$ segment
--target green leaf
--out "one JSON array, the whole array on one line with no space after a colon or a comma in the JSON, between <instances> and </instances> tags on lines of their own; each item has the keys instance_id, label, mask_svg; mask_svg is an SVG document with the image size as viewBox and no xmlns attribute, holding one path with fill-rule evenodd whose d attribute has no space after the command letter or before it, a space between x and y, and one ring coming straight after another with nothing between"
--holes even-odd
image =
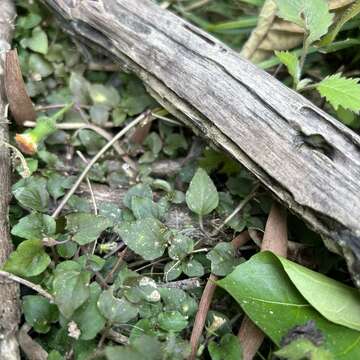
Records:
<instances>
[{"instance_id":1,"label":"green leaf","mask_svg":"<svg viewBox=\"0 0 360 360\"><path fill-rule=\"evenodd\" d=\"M328 29L332 22L333 16L329 11L327 0L318 0L314 1L302 0L276 0L279 10L279 16L286 20L296 24L307 30L308 33L306 41L310 44L319 39L325 34L327 33Z\"/></svg>"},{"instance_id":2,"label":"green leaf","mask_svg":"<svg viewBox=\"0 0 360 360\"><path fill-rule=\"evenodd\" d=\"M78 326L81 332L80 339L83 340L90 340L94 339L97 335L104 327L106 322L105 318L101 314L97 305L98 300L101 293L101 289L99 285L94 281L90 286L90 297L80 308L76 310L72 317L72 319Z\"/></svg>"},{"instance_id":3,"label":"green leaf","mask_svg":"<svg viewBox=\"0 0 360 360\"><path fill-rule=\"evenodd\" d=\"M215 341L211 341L208 346L208 349L212 360L242 360L243 357L241 348L240 343L238 338L232 334L225 334L221 339L219 345Z\"/></svg>"},{"instance_id":4,"label":"green leaf","mask_svg":"<svg viewBox=\"0 0 360 360\"><path fill-rule=\"evenodd\" d=\"M216 275L220 276L224 276L228 274L233 270L235 265L237 265L237 262L235 258L235 251L233 246L231 243L227 243L221 242L214 247L206 256L211 262L211 272Z\"/></svg>"},{"instance_id":5,"label":"green leaf","mask_svg":"<svg viewBox=\"0 0 360 360\"><path fill-rule=\"evenodd\" d=\"M174 288L165 288L163 287L159 289L161 296L162 301L164 304L164 311L178 311L185 316L191 317L195 315L197 311L198 307L197 301L187 293L183 290Z\"/></svg>"},{"instance_id":6,"label":"green leaf","mask_svg":"<svg viewBox=\"0 0 360 360\"><path fill-rule=\"evenodd\" d=\"M137 254L141 256L146 260L153 260L163 255L164 252L167 246L167 242L165 238L166 227L155 218L148 218L130 222L125 222L114 229L118 232L125 244Z\"/></svg>"},{"instance_id":7,"label":"green leaf","mask_svg":"<svg viewBox=\"0 0 360 360\"><path fill-rule=\"evenodd\" d=\"M290 75L292 76L295 86L297 85L300 79L300 73L301 75L299 60L298 61L298 57L294 52L284 51L275 51L275 54L279 59L287 68Z\"/></svg>"},{"instance_id":8,"label":"green leaf","mask_svg":"<svg viewBox=\"0 0 360 360\"><path fill-rule=\"evenodd\" d=\"M50 195L56 200L61 197L65 194L65 190L70 189L74 182L74 177L68 176L66 177L61 175L57 173L52 173L48 179L47 187Z\"/></svg>"},{"instance_id":9,"label":"green leaf","mask_svg":"<svg viewBox=\"0 0 360 360\"><path fill-rule=\"evenodd\" d=\"M110 287L110 289L103 291L99 298L97 305L102 315L112 324L116 324L120 325L128 322L136 317L138 313L138 308L123 298L118 298L113 295L113 291Z\"/></svg>"},{"instance_id":10,"label":"green leaf","mask_svg":"<svg viewBox=\"0 0 360 360\"><path fill-rule=\"evenodd\" d=\"M328 102L337 110L339 106L357 113L360 109L360 87L358 78L346 78L342 77L340 73L338 73L327 77L317 84L316 87L322 97L325 97Z\"/></svg>"},{"instance_id":11,"label":"green leaf","mask_svg":"<svg viewBox=\"0 0 360 360\"><path fill-rule=\"evenodd\" d=\"M46 333L51 329L51 324L58 320L59 313L56 305L50 303L50 301L44 297L32 295L28 295L23 297L22 303L22 307L26 322L33 327L36 332L41 333Z\"/></svg>"},{"instance_id":12,"label":"green leaf","mask_svg":"<svg viewBox=\"0 0 360 360\"><path fill-rule=\"evenodd\" d=\"M83 270L81 265L74 261L65 261L60 263L55 270L55 275L53 283L55 302L58 306L60 311L64 316L66 318L70 318L76 309L77 309L89 298L90 294L89 281L90 283L91 273Z\"/></svg>"},{"instance_id":13,"label":"green leaf","mask_svg":"<svg viewBox=\"0 0 360 360\"><path fill-rule=\"evenodd\" d=\"M159 302L161 298L160 293L157 288L156 282L152 278L144 276L140 276L136 277L130 277L124 281L123 285L124 289L123 291L124 295L130 302L134 303L138 303L144 300L150 302L154 303Z\"/></svg>"},{"instance_id":14,"label":"green leaf","mask_svg":"<svg viewBox=\"0 0 360 360\"><path fill-rule=\"evenodd\" d=\"M37 276L43 272L47 268L51 261L50 257L45 251L41 241L39 240L26 240L17 247L16 251L11 253L9 257L4 266L4 270L20 276L27 277Z\"/></svg>"},{"instance_id":15,"label":"green leaf","mask_svg":"<svg viewBox=\"0 0 360 360\"><path fill-rule=\"evenodd\" d=\"M316 360L335 360L331 353L330 353L325 349L321 346L319 347L313 344L309 339L304 338L300 338L293 341L288 345L279 350L274 353L277 356L291 360L301 360L305 359Z\"/></svg>"},{"instance_id":16,"label":"green leaf","mask_svg":"<svg viewBox=\"0 0 360 360\"><path fill-rule=\"evenodd\" d=\"M320 46L326 46L332 43L333 42L343 26L350 20L356 16L360 13L360 0L357 0L355 3L345 10L336 24L328 33L322 40L319 45Z\"/></svg>"},{"instance_id":17,"label":"green leaf","mask_svg":"<svg viewBox=\"0 0 360 360\"><path fill-rule=\"evenodd\" d=\"M163 360L163 356L161 347L161 343L154 337L146 335L141 336L137 337L131 342L129 346L125 346L107 347L105 350L107 360L118 360L122 359L131 360Z\"/></svg>"},{"instance_id":18,"label":"green leaf","mask_svg":"<svg viewBox=\"0 0 360 360\"><path fill-rule=\"evenodd\" d=\"M134 195L136 196L132 196L131 204L131 208L136 219L154 218L158 218L160 217L158 205L153 201L149 198L145 197L141 197Z\"/></svg>"},{"instance_id":19,"label":"green leaf","mask_svg":"<svg viewBox=\"0 0 360 360\"><path fill-rule=\"evenodd\" d=\"M189 187L186 193L186 202L190 210L191 210L200 216L206 215L210 213L218 206L219 200L219 196L216 188L210 177L207 174L201 167L196 172L193 178L190 183Z\"/></svg>"},{"instance_id":20,"label":"green leaf","mask_svg":"<svg viewBox=\"0 0 360 360\"><path fill-rule=\"evenodd\" d=\"M160 327L161 328L166 331L171 332L171 331L175 332L179 332L186 328L188 324L188 317L181 314L180 312L176 311L171 311L169 312L161 312L158 316L158 323Z\"/></svg>"},{"instance_id":21,"label":"green leaf","mask_svg":"<svg viewBox=\"0 0 360 360\"><path fill-rule=\"evenodd\" d=\"M18 29L21 28L27 30L31 29L40 24L42 20L41 16L35 13L30 13L25 16L22 16L18 17L16 24L16 28Z\"/></svg>"},{"instance_id":22,"label":"green leaf","mask_svg":"<svg viewBox=\"0 0 360 360\"><path fill-rule=\"evenodd\" d=\"M110 115L109 112L109 108L103 105L92 105L90 109L90 115L91 121L95 124L99 126L104 126L108 120Z\"/></svg>"},{"instance_id":23,"label":"green leaf","mask_svg":"<svg viewBox=\"0 0 360 360\"><path fill-rule=\"evenodd\" d=\"M164 268L164 278L166 282L169 281L171 281L177 279L182 273L182 264L178 261L171 261L167 263Z\"/></svg>"},{"instance_id":24,"label":"green leaf","mask_svg":"<svg viewBox=\"0 0 360 360\"><path fill-rule=\"evenodd\" d=\"M135 196L151 199L152 201L153 197L153 194L150 186L146 184L139 184L130 188L127 192L123 200L124 205L131 210L132 206L132 198Z\"/></svg>"},{"instance_id":25,"label":"green leaf","mask_svg":"<svg viewBox=\"0 0 360 360\"><path fill-rule=\"evenodd\" d=\"M72 240L76 242L80 245L84 245L92 242L98 239L101 233L112 225L112 222L108 219L101 216L88 213L73 213L66 216L67 223L66 229L73 234Z\"/></svg>"},{"instance_id":26,"label":"green leaf","mask_svg":"<svg viewBox=\"0 0 360 360\"><path fill-rule=\"evenodd\" d=\"M185 274L190 277L200 277L204 275L204 268L202 264L198 261L194 259L191 259L183 264L182 269Z\"/></svg>"},{"instance_id":27,"label":"green leaf","mask_svg":"<svg viewBox=\"0 0 360 360\"><path fill-rule=\"evenodd\" d=\"M170 246L168 250L169 256L171 259L176 260L180 260L187 256L189 254L194 250L194 241L190 238L186 236L180 234L176 234L171 240Z\"/></svg>"},{"instance_id":28,"label":"green leaf","mask_svg":"<svg viewBox=\"0 0 360 360\"><path fill-rule=\"evenodd\" d=\"M304 298L319 312L326 318L331 321L340 325L346 326L352 329L360 331L360 295L357 289L347 286L324 275L311 270L281 257L277 257L292 282Z\"/></svg>"},{"instance_id":29,"label":"green leaf","mask_svg":"<svg viewBox=\"0 0 360 360\"><path fill-rule=\"evenodd\" d=\"M76 101L77 102L81 104L88 104L89 96L89 82L81 75L75 72L71 72L71 73L69 81L69 88L74 97Z\"/></svg>"},{"instance_id":30,"label":"green leaf","mask_svg":"<svg viewBox=\"0 0 360 360\"><path fill-rule=\"evenodd\" d=\"M33 213L20 219L19 223L14 226L11 231L11 234L25 239L32 240L41 240L46 237L50 237L54 235L56 231L56 222L51 216L43 214L37 213Z\"/></svg>"},{"instance_id":31,"label":"green leaf","mask_svg":"<svg viewBox=\"0 0 360 360\"><path fill-rule=\"evenodd\" d=\"M268 252L263 252L254 256L248 261L236 267L234 271L225 278L217 283L231 294L254 323L259 327L279 346L283 336L296 326L305 324L310 320L314 320L317 328L325 335L324 346L339 360L349 360L360 358L360 348L357 344L360 340L360 332L330 322L314 309L302 296L290 280L277 257ZM333 298L328 298L330 303Z\"/></svg>"},{"instance_id":32,"label":"green leaf","mask_svg":"<svg viewBox=\"0 0 360 360\"><path fill-rule=\"evenodd\" d=\"M31 38L23 38L20 42L20 43L23 48L29 48L33 51L44 55L47 54L48 50L48 41L47 34L40 28L42 27L37 27L33 29Z\"/></svg>"},{"instance_id":33,"label":"green leaf","mask_svg":"<svg viewBox=\"0 0 360 360\"><path fill-rule=\"evenodd\" d=\"M34 77L40 76L40 81L42 77L43 78L50 76L54 71L54 69L51 63L44 59L41 55L34 53L32 53L29 58L29 69L33 76Z\"/></svg>"},{"instance_id":34,"label":"green leaf","mask_svg":"<svg viewBox=\"0 0 360 360\"><path fill-rule=\"evenodd\" d=\"M120 97L118 92L114 87L110 86L105 86L101 84L91 84L89 87L89 93L90 97L94 104L106 106L110 108L116 108L120 102Z\"/></svg>"},{"instance_id":35,"label":"green leaf","mask_svg":"<svg viewBox=\"0 0 360 360\"><path fill-rule=\"evenodd\" d=\"M45 179L38 177L30 177L20 181L14 185L12 191L15 197L22 207L29 209L35 210L41 212L45 212L48 210L49 200L49 195L47 189L47 183Z\"/></svg>"}]
</instances>

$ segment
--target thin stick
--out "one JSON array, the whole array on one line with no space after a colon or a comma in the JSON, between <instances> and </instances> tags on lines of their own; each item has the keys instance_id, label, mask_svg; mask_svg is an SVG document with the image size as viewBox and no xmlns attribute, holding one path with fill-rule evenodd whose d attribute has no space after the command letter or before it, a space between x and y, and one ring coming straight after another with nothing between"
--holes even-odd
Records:
<instances>
[{"instance_id":1,"label":"thin stick","mask_svg":"<svg viewBox=\"0 0 360 360\"><path fill-rule=\"evenodd\" d=\"M120 267L124 260L125 255L126 257L127 251L127 247L125 247L125 248L118 256L117 262L116 263L109 273L106 276L104 280L106 284L107 283L110 281L112 281L113 276Z\"/></svg>"},{"instance_id":2,"label":"thin stick","mask_svg":"<svg viewBox=\"0 0 360 360\"><path fill-rule=\"evenodd\" d=\"M195 360L198 347L200 339L211 303L216 287L217 276L211 274L204 289L199 305L197 314L195 319L190 341L191 349L191 354L188 360ZM232 242L234 249L238 249L250 240L249 232L245 231L233 239Z\"/></svg>"},{"instance_id":3,"label":"thin stick","mask_svg":"<svg viewBox=\"0 0 360 360\"><path fill-rule=\"evenodd\" d=\"M0 271L0 276L8 279L28 287L32 289L52 302L54 301L54 299L52 295L42 288L42 287L22 278L19 277L11 273L1 270Z\"/></svg>"},{"instance_id":4,"label":"thin stick","mask_svg":"<svg viewBox=\"0 0 360 360\"><path fill-rule=\"evenodd\" d=\"M145 112L139 116L130 123L123 129L109 142L100 150L88 164L80 175L75 183L63 199L56 209L52 215L53 218L56 218L60 213L70 198L75 192L88 173L92 167L102 156L108 149L112 147L114 143L124 136L130 129L134 127L145 119L149 114L149 112Z\"/></svg>"},{"instance_id":5,"label":"thin stick","mask_svg":"<svg viewBox=\"0 0 360 360\"><path fill-rule=\"evenodd\" d=\"M96 201L94 193L92 187L91 183L88 176L86 176L85 179L87 183L92 201L93 205L94 213L96 215L98 215L98 210ZM87 160L81 152L81 151L78 150L77 153L78 155L82 160L85 164L88 164L88 162ZM94 254L94 251L93 252Z\"/></svg>"},{"instance_id":6,"label":"thin stick","mask_svg":"<svg viewBox=\"0 0 360 360\"><path fill-rule=\"evenodd\" d=\"M58 123L56 124L56 128L60 130L75 130L83 128L85 125L89 125L87 123L81 122L72 122L66 123L68 122L64 123ZM30 121L24 121L26 122L22 125L25 127L27 127L32 128L36 126L36 122ZM102 126L105 128L112 128L116 126L111 122L107 122Z\"/></svg>"}]
</instances>

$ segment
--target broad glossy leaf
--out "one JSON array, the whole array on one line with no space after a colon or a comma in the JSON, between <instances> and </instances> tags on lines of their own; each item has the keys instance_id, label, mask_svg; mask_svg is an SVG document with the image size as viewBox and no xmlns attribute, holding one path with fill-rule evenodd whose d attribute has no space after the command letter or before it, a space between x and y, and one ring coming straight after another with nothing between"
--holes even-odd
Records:
<instances>
[{"instance_id":1,"label":"broad glossy leaf","mask_svg":"<svg viewBox=\"0 0 360 360\"><path fill-rule=\"evenodd\" d=\"M160 222L154 218L147 218L131 222L127 222L122 224L115 229L120 235L127 246L136 253L141 256L146 260L153 260L163 255L167 245L165 237L166 227Z\"/></svg>"},{"instance_id":2,"label":"broad glossy leaf","mask_svg":"<svg viewBox=\"0 0 360 360\"><path fill-rule=\"evenodd\" d=\"M211 341L208 346L208 349L212 360L242 360L242 352L239 340L237 337L232 334L227 334L223 336L218 345L215 341Z\"/></svg>"},{"instance_id":3,"label":"broad glossy leaf","mask_svg":"<svg viewBox=\"0 0 360 360\"><path fill-rule=\"evenodd\" d=\"M354 112L359 112L360 108L360 86L358 78L348 78L342 77L340 73L338 73L327 77L315 86L323 98L324 96L328 102L337 110L340 105L342 108L350 110Z\"/></svg>"},{"instance_id":4,"label":"broad glossy leaf","mask_svg":"<svg viewBox=\"0 0 360 360\"><path fill-rule=\"evenodd\" d=\"M304 298L318 311L329 320L335 323L360 331L360 294L358 290L328 277L324 275L285 259L281 257L278 257L286 273Z\"/></svg>"},{"instance_id":5,"label":"broad glossy leaf","mask_svg":"<svg viewBox=\"0 0 360 360\"><path fill-rule=\"evenodd\" d=\"M152 278L144 276L139 276L135 277L131 277L124 281L123 286L123 291L124 295L130 302L134 303L138 303L144 301L155 303L160 301L161 297L156 283Z\"/></svg>"},{"instance_id":6,"label":"broad glossy leaf","mask_svg":"<svg viewBox=\"0 0 360 360\"><path fill-rule=\"evenodd\" d=\"M80 339L83 340L90 340L95 338L100 331L104 328L106 321L104 317L100 312L97 305L97 302L101 293L101 289L99 285L94 281L90 286L90 296L86 302L78 309L75 312L72 317L72 319L78 326L81 332Z\"/></svg>"},{"instance_id":7,"label":"broad glossy leaf","mask_svg":"<svg viewBox=\"0 0 360 360\"><path fill-rule=\"evenodd\" d=\"M25 239L32 240L41 240L46 237L53 236L56 230L56 222L51 216L43 214L37 213L33 213L20 219L19 223L14 226L11 231L11 234Z\"/></svg>"},{"instance_id":8,"label":"broad glossy leaf","mask_svg":"<svg viewBox=\"0 0 360 360\"><path fill-rule=\"evenodd\" d=\"M113 295L113 291L110 287L110 289L103 291L100 296L97 305L101 313L110 323L115 324L124 324L133 319L137 316L138 312L138 308L127 300L123 298L118 298Z\"/></svg>"},{"instance_id":9,"label":"broad glossy leaf","mask_svg":"<svg viewBox=\"0 0 360 360\"><path fill-rule=\"evenodd\" d=\"M291 282L278 259L272 253L264 252L254 256L248 261L240 265L230 274L217 283L230 293L238 302L249 317L278 345L283 337L295 326L303 325L310 320L314 320L317 328L322 332L325 338L324 346L339 360L349 360L360 358L360 332L332 323L325 318L310 305Z\"/></svg>"},{"instance_id":10,"label":"broad glossy leaf","mask_svg":"<svg viewBox=\"0 0 360 360\"><path fill-rule=\"evenodd\" d=\"M70 318L76 309L77 309L89 298L90 294L89 281L90 283L91 273L83 270L82 266L78 263L74 261L65 261L60 263L55 270L55 275L53 283L55 302L58 306L60 311L66 318Z\"/></svg>"},{"instance_id":11,"label":"broad glossy leaf","mask_svg":"<svg viewBox=\"0 0 360 360\"><path fill-rule=\"evenodd\" d=\"M76 242L80 245L84 245L94 241L98 238L103 231L112 226L112 222L108 219L101 216L88 213L72 213L66 217L67 221L67 230L73 234L72 240Z\"/></svg>"},{"instance_id":12,"label":"broad glossy leaf","mask_svg":"<svg viewBox=\"0 0 360 360\"><path fill-rule=\"evenodd\" d=\"M216 188L210 177L208 175L201 167L196 172L193 178L190 183L189 187L186 193L186 202L190 210L191 210L200 216L206 215L213 211L218 205L219 201L219 196Z\"/></svg>"},{"instance_id":13,"label":"broad glossy leaf","mask_svg":"<svg viewBox=\"0 0 360 360\"><path fill-rule=\"evenodd\" d=\"M22 303L22 307L26 322L33 327L36 332L41 333L47 333L50 329L52 323L58 320L59 313L58 309L56 305L50 303L49 300L41 296L33 295L23 296Z\"/></svg>"},{"instance_id":14,"label":"broad glossy leaf","mask_svg":"<svg viewBox=\"0 0 360 360\"><path fill-rule=\"evenodd\" d=\"M36 276L42 273L47 268L51 261L50 257L45 251L41 240L26 240L19 245L15 251L11 253L9 257L4 266L4 270L15 274L21 276L25 277L29 277Z\"/></svg>"}]
</instances>

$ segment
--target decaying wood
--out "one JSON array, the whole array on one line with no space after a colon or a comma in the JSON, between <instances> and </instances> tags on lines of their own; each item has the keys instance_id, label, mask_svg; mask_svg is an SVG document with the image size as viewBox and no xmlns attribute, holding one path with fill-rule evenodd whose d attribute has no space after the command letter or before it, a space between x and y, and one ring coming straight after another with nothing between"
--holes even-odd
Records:
<instances>
[{"instance_id":1,"label":"decaying wood","mask_svg":"<svg viewBox=\"0 0 360 360\"><path fill-rule=\"evenodd\" d=\"M7 104L5 96L4 81L4 70L5 56L6 52L10 50L10 43L14 27L15 11L13 1L7 0L0 1L0 269L12 250L12 243L9 233L8 214L10 198L10 164L9 149L2 144L8 141L8 133ZM0 359L7 360L16 360L20 358L16 334L20 317L18 300L19 296L19 288L17 284L7 279L0 277Z\"/></svg>"},{"instance_id":2,"label":"decaying wood","mask_svg":"<svg viewBox=\"0 0 360 360\"><path fill-rule=\"evenodd\" d=\"M120 62L124 69L135 72L144 82L153 96L172 113L228 152L254 174L276 197L326 239L326 243L344 254L356 283L360 286L360 137L310 102L240 56L215 38L166 10L162 9L150 0L116 0L112 1L92 0L43 0L62 20L60 25L87 43L91 42ZM312 135L320 135L323 145L312 146L310 140Z\"/></svg>"}]
</instances>

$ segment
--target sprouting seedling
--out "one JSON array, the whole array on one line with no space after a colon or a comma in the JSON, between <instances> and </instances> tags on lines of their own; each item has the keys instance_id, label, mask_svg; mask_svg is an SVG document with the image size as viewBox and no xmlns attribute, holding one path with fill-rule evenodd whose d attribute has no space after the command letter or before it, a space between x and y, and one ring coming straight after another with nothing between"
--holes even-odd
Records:
<instances>
[{"instance_id":1,"label":"sprouting seedling","mask_svg":"<svg viewBox=\"0 0 360 360\"><path fill-rule=\"evenodd\" d=\"M56 126L56 122L68 111L73 107L74 103L69 103L60 110L50 117L42 116L37 119L36 125L32 130L28 130L21 134L16 134L15 139L18 146L23 153L27 154L32 155L36 153L39 145L45 138L52 134L57 130Z\"/></svg>"}]
</instances>

